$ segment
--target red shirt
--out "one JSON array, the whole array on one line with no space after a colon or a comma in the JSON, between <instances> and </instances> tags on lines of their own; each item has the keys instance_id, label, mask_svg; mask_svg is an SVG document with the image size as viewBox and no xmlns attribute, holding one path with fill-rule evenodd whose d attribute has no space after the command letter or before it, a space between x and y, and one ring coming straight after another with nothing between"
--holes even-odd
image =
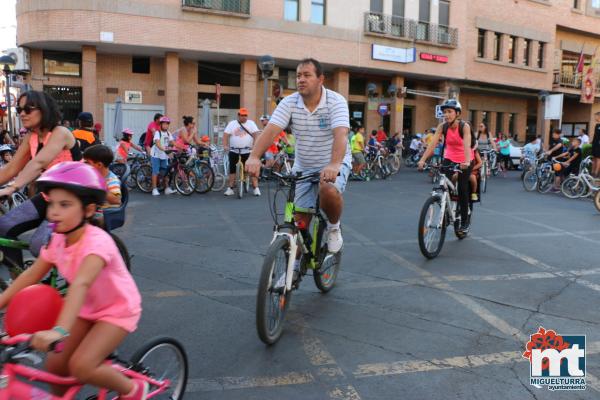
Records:
<instances>
[{"instance_id":1,"label":"red shirt","mask_svg":"<svg viewBox=\"0 0 600 400\"><path fill-rule=\"evenodd\" d=\"M279 133L275 139L272 145L268 148L267 152L269 152L273 154L277 154L279 152L278 145L280 141L283 137L286 137L286 135L284 131L283 131Z\"/></svg>"},{"instance_id":2,"label":"red shirt","mask_svg":"<svg viewBox=\"0 0 600 400\"><path fill-rule=\"evenodd\" d=\"M160 124L153 121L148 124L145 138L144 145L146 147L152 147L153 143L154 132L160 130Z\"/></svg>"},{"instance_id":3,"label":"red shirt","mask_svg":"<svg viewBox=\"0 0 600 400\"><path fill-rule=\"evenodd\" d=\"M376 138L377 141L381 143L387 140L387 136L385 132L383 130L379 130L377 133Z\"/></svg>"}]
</instances>

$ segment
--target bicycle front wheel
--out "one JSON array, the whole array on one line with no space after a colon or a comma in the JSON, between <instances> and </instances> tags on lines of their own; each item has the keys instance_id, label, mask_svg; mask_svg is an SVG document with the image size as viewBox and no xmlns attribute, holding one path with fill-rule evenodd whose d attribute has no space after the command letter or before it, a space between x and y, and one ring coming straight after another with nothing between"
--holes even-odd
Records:
<instances>
[{"instance_id":1,"label":"bicycle front wheel","mask_svg":"<svg viewBox=\"0 0 600 400\"><path fill-rule=\"evenodd\" d=\"M438 256L444 244L446 231L445 211L441 206L441 199L432 196L426 200L421 212L419 220L418 235L419 247L422 254L428 259L432 259Z\"/></svg>"},{"instance_id":2,"label":"bicycle front wheel","mask_svg":"<svg viewBox=\"0 0 600 400\"><path fill-rule=\"evenodd\" d=\"M204 163L200 163L196 166L195 171L196 177L196 184L195 189L197 193L205 194L211 190L213 186L215 181L215 177L214 173L212 169L208 164Z\"/></svg>"},{"instance_id":3,"label":"bicycle front wheel","mask_svg":"<svg viewBox=\"0 0 600 400\"><path fill-rule=\"evenodd\" d=\"M226 184L226 179L225 175L219 172L216 172L214 176L214 181L213 185L211 189L213 191L222 191L224 188Z\"/></svg>"},{"instance_id":4,"label":"bicycle front wheel","mask_svg":"<svg viewBox=\"0 0 600 400\"><path fill-rule=\"evenodd\" d=\"M158 399L171 399L175 400L182 399L184 395L188 377L188 362L186 353L184 348L179 342L172 338L166 337L158 337L148 342L136 351L130 360L134 364L133 370L141 373L162 383L168 380L170 384L164 388L158 386L150 385L149 398Z\"/></svg>"},{"instance_id":5,"label":"bicycle front wheel","mask_svg":"<svg viewBox=\"0 0 600 400\"><path fill-rule=\"evenodd\" d=\"M539 180L537 188L538 192L542 193L546 193L550 191L550 190L554 184L554 174L549 172L543 172Z\"/></svg>"},{"instance_id":6,"label":"bicycle front wheel","mask_svg":"<svg viewBox=\"0 0 600 400\"><path fill-rule=\"evenodd\" d=\"M136 182L137 186L142 192L149 193L152 191L152 170L150 165L144 165L139 168L136 175Z\"/></svg>"},{"instance_id":7,"label":"bicycle front wheel","mask_svg":"<svg viewBox=\"0 0 600 400\"><path fill-rule=\"evenodd\" d=\"M259 282L256 307L256 323L258 335L261 341L269 345L276 343L279 339L283 331L284 320L291 298L291 291L287 291L274 287L281 279L286 279L288 262L290 256L288 239L284 237L278 237L270 246L265 256Z\"/></svg>"},{"instance_id":8,"label":"bicycle front wheel","mask_svg":"<svg viewBox=\"0 0 600 400\"><path fill-rule=\"evenodd\" d=\"M581 197L585 194L585 189L586 185L579 178L575 176L571 176L564 181L561 186L561 191L565 196L569 198L574 199Z\"/></svg>"},{"instance_id":9,"label":"bicycle front wheel","mask_svg":"<svg viewBox=\"0 0 600 400\"><path fill-rule=\"evenodd\" d=\"M175 172L174 182L176 190L181 194L185 196L188 196L194 193L196 185L196 175L193 170L181 167L179 167Z\"/></svg>"},{"instance_id":10,"label":"bicycle front wheel","mask_svg":"<svg viewBox=\"0 0 600 400\"><path fill-rule=\"evenodd\" d=\"M236 168L236 177L238 184L238 198L242 200L244 193L244 182L242 174L243 174L242 168L241 168L239 162Z\"/></svg>"},{"instance_id":11,"label":"bicycle front wheel","mask_svg":"<svg viewBox=\"0 0 600 400\"><path fill-rule=\"evenodd\" d=\"M127 184L128 189L132 190L136 188L137 186L136 178L139 168L136 167L131 169L131 173L130 173L125 181L126 186Z\"/></svg>"},{"instance_id":12,"label":"bicycle front wheel","mask_svg":"<svg viewBox=\"0 0 600 400\"><path fill-rule=\"evenodd\" d=\"M531 192L536 190L538 185L538 177L536 172L533 168L525 173L522 183L525 190Z\"/></svg>"},{"instance_id":13,"label":"bicycle front wheel","mask_svg":"<svg viewBox=\"0 0 600 400\"><path fill-rule=\"evenodd\" d=\"M321 244L317 269L313 271L313 278L318 289L323 293L328 293L334 286L341 266L342 248L336 253L329 253L327 245L327 236L325 233L324 221L323 220L320 228L322 232L318 233L321 237Z\"/></svg>"},{"instance_id":14,"label":"bicycle front wheel","mask_svg":"<svg viewBox=\"0 0 600 400\"><path fill-rule=\"evenodd\" d=\"M485 162L482 167L481 173L480 176L480 190L482 193L486 193L487 187L487 174L488 172L487 165Z\"/></svg>"}]
</instances>

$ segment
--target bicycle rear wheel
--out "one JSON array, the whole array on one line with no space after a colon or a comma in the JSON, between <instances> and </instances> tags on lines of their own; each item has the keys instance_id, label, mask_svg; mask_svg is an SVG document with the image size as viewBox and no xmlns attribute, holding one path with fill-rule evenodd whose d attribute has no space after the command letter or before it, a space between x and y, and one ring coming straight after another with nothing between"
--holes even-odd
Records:
<instances>
[{"instance_id":1,"label":"bicycle rear wheel","mask_svg":"<svg viewBox=\"0 0 600 400\"><path fill-rule=\"evenodd\" d=\"M283 331L284 320L291 298L291 291L283 292L283 290L277 290L273 288L274 284L287 274L288 261L290 256L288 239L284 237L278 237L270 246L265 256L259 281L256 308L256 323L258 335L261 341L269 345L276 343L279 339Z\"/></svg>"},{"instance_id":2,"label":"bicycle rear wheel","mask_svg":"<svg viewBox=\"0 0 600 400\"><path fill-rule=\"evenodd\" d=\"M564 181L561 186L561 191L565 196L569 198L574 199L581 197L585 194L586 185L576 176L571 176Z\"/></svg>"},{"instance_id":3,"label":"bicycle rear wheel","mask_svg":"<svg viewBox=\"0 0 600 400\"><path fill-rule=\"evenodd\" d=\"M151 385L149 393L153 399L171 399L175 400L182 399L184 395L188 377L188 362L186 353L184 348L177 340L167 337L158 337L148 342L136 351L130 360L134 365L132 369L161 382L169 380L170 384L166 391L157 394L159 387Z\"/></svg>"},{"instance_id":4,"label":"bicycle rear wheel","mask_svg":"<svg viewBox=\"0 0 600 400\"><path fill-rule=\"evenodd\" d=\"M597 190L595 194L593 200L596 208L600 213L600 190Z\"/></svg>"},{"instance_id":5,"label":"bicycle rear wheel","mask_svg":"<svg viewBox=\"0 0 600 400\"><path fill-rule=\"evenodd\" d=\"M137 186L142 192L149 193L152 191L152 170L150 165L144 165L139 168L136 174L136 182Z\"/></svg>"},{"instance_id":6,"label":"bicycle rear wheel","mask_svg":"<svg viewBox=\"0 0 600 400\"><path fill-rule=\"evenodd\" d=\"M440 199L432 196L427 199L422 209L419 220L418 235L419 247L421 252L426 258L431 259L435 258L441 251L445 240L446 228L446 223L445 210L442 209Z\"/></svg>"},{"instance_id":7,"label":"bicycle rear wheel","mask_svg":"<svg viewBox=\"0 0 600 400\"><path fill-rule=\"evenodd\" d=\"M214 175L214 181L213 185L211 189L213 191L222 191L224 188L226 184L226 179L225 175L217 171Z\"/></svg>"},{"instance_id":8,"label":"bicycle rear wheel","mask_svg":"<svg viewBox=\"0 0 600 400\"><path fill-rule=\"evenodd\" d=\"M211 167L207 163L201 162L195 167L194 171L196 175L196 183L195 190L197 193L204 194L211 190L214 184L215 180L215 176L213 171Z\"/></svg>"},{"instance_id":9,"label":"bicycle rear wheel","mask_svg":"<svg viewBox=\"0 0 600 400\"><path fill-rule=\"evenodd\" d=\"M131 169L131 172L124 183L127 185L128 189L132 190L136 188L137 187L136 178L139 168L140 167L136 167Z\"/></svg>"},{"instance_id":10,"label":"bicycle rear wheel","mask_svg":"<svg viewBox=\"0 0 600 400\"><path fill-rule=\"evenodd\" d=\"M550 190L554 184L554 174L546 171L541 173L541 175L539 179L537 188L538 192L542 193L546 193L550 191Z\"/></svg>"},{"instance_id":11,"label":"bicycle rear wheel","mask_svg":"<svg viewBox=\"0 0 600 400\"><path fill-rule=\"evenodd\" d=\"M536 190L537 188L538 182L538 178L537 174L535 170L531 169L525 173L522 183L525 190L531 192Z\"/></svg>"}]
</instances>

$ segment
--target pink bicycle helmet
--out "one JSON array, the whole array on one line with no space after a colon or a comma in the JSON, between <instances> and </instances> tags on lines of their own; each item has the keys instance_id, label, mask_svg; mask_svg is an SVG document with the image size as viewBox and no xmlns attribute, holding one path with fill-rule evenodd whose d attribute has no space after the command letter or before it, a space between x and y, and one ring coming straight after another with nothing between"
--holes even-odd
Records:
<instances>
[{"instance_id":1,"label":"pink bicycle helmet","mask_svg":"<svg viewBox=\"0 0 600 400\"><path fill-rule=\"evenodd\" d=\"M132 129L126 128L124 129L123 129L122 133L123 135L127 135L131 136L135 133L131 130Z\"/></svg>"},{"instance_id":2,"label":"pink bicycle helmet","mask_svg":"<svg viewBox=\"0 0 600 400\"><path fill-rule=\"evenodd\" d=\"M92 203L101 204L105 201L106 197L107 188L105 180L96 169L86 163L70 161L57 164L46 171L38 178L37 183L38 190L45 193L54 188L61 188L75 193L82 201L84 205Z\"/></svg>"},{"instance_id":3,"label":"pink bicycle helmet","mask_svg":"<svg viewBox=\"0 0 600 400\"><path fill-rule=\"evenodd\" d=\"M160 118L159 123L170 123L171 121L169 117L165 116L164 116Z\"/></svg>"}]
</instances>

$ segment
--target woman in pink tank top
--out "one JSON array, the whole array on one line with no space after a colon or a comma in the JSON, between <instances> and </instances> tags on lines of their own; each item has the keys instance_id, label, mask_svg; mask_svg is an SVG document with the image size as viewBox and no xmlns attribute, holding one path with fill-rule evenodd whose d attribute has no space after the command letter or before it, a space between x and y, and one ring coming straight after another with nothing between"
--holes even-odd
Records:
<instances>
[{"instance_id":1,"label":"woman in pink tank top","mask_svg":"<svg viewBox=\"0 0 600 400\"><path fill-rule=\"evenodd\" d=\"M29 91L24 93L18 98L16 110L21 120L22 126L28 130L12 160L0 170L0 186L7 185L0 190L0 196L10 196L36 179L43 171L56 164L65 161L81 160L81 153L73 134L66 128L59 125L61 117L58 106L54 99L46 93L39 91ZM0 236L14 238L28 230L38 227L44 221L46 213L46 201L38 194L0 218ZM2 249L5 255L17 263L22 265L22 255L20 251L15 249ZM44 235L45 229L34 234L33 241Z\"/></svg>"},{"instance_id":2,"label":"woman in pink tank top","mask_svg":"<svg viewBox=\"0 0 600 400\"><path fill-rule=\"evenodd\" d=\"M444 128L447 127L444 142L443 165L459 164L462 172L458 174L458 189L461 218L461 224L460 229L465 235L469 229L469 202L470 198L469 181L472 169L473 151L471 147L471 138L472 132L469 123L461 123L460 118L462 108L459 102L454 99L449 99L444 102L441 107L444 114L444 118L445 122L437 127L434 137L418 164L419 170L423 169L426 161L433 155L435 147L439 141L441 135L443 135ZM447 175L454 175L454 173L450 173Z\"/></svg>"}]
</instances>

